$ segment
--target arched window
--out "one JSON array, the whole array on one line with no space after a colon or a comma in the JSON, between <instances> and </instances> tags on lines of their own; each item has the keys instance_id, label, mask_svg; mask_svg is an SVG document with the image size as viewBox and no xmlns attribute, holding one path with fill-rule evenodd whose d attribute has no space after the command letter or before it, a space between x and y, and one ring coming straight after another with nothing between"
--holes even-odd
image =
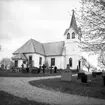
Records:
<instances>
[{"instance_id":1,"label":"arched window","mask_svg":"<svg viewBox=\"0 0 105 105\"><path fill-rule=\"evenodd\" d=\"M75 33L73 31L72 35L72 39L76 38L75 37Z\"/></svg>"},{"instance_id":2,"label":"arched window","mask_svg":"<svg viewBox=\"0 0 105 105\"><path fill-rule=\"evenodd\" d=\"M67 33L67 39L70 39L70 33Z\"/></svg>"},{"instance_id":3,"label":"arched window","mask_svg":"<svg viewBox=\"0 0 105 105\"><path fill-rule=\"evenodd\" d=\"M72 67L72 57L71 59L70 57L69 62L70 67Z\"/></svg>"}]
</instances>

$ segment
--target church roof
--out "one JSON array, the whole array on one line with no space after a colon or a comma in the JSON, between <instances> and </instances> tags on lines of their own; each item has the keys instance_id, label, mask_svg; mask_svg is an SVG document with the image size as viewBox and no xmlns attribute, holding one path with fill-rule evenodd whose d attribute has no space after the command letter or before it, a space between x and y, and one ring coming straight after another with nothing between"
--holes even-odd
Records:
<instances>
[{"instance_id":1,"label":"church roof","mask_svg":"<svg viewBox=\"0 0 105 105\"><path fill-rule=\"evenodd\" d=\"M45 54L44 51L43 45L39 42L33 39L28 40L23 46L22 46L13 53L13 54L24 53L39 53L43 55Z\"/></svg>"},{"instance_id":2,"label":"church roof","mask_svg":"<svg viewBox=\"0 0 105 105\"><path fill-rule=\"evenodd\" d=\"M18 54L16 55L15 55L11 58L14 60L22 59L23 60L27 60L26 56L23 54Z\"/></svg>"},{"instance_id":3,"label":"church roof","mask_svg":"<svg viewBox=\"0 0 105 105\"><path fill-rule=\"evenodd\" d=\"M71 28L73 28L78 34L78 30L76 21L74 13L74 9L73 11L71 20L70 27Z\"/></svg>"},{"instance_id":4,"label":"church roof","mask_svg":"<svg viewBox=\"0 0 105 105\"><path fill-rule=\"evenodd\" d=\"M58 55L62 55L63 45L64 47L64 41L55 42L47 43L41 43L33 39L28 40L23 46L22 46L13 53L14 54L19 54L24 53L22 54L31 53L37 53L42 55L49 56L53 55L54 56Z\"/></svg>"},{"instance_id":5,"label":"church roof","mask_svg":"<svg viewBox=\"0 0 105 105\"><path fill-rule=\"evenodd\" d=\"M58 55L62 55L62 53L64 45L64 41L61 41L57 42L45 43L43 44L45 52L45 55L47 56L56 55L54 56Z\"/></svg>"},{"instance_id":6,"label":"church roof","mask_svg":"<svg viewBox=\"0 0 105 105\"><path fill-rule=\"evenodd\" d=\"M19 54L24 53L22 54L26 53L24 54L29 53L36 53L47 56L51 56L62 55L63 48L64 46L64 41L55 42L47 43L41 43L33 39L28 40L23 46L22 46L13 53L14 54ZM74 12L75 11L73 11L70 25L68 29L66 29L64 36L66 34L71 27L76 31L74 32L78 32L78 30L75 17Z\"/></svg>"},{"instance_id":7,"label":"church roof","mask_svg":"<svg viewBox=\"0 0 105 105\"><path fill-rule=\"evenodd\" d=\"M75 17L74 10L73 11L72 16L69 28L65 30L64 35L68 32L70 28L73 28L74 29L76 33L78 33L78 29Z\"/></svg>"}]
</instances>

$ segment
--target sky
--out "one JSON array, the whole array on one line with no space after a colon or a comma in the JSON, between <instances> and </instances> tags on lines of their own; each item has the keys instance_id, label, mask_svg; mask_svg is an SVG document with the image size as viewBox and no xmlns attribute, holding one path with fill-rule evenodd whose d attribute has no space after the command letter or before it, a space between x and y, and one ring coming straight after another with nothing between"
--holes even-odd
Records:
<instances>
[{"instance_id":1,"label":"sky","mask_svg":"<svg viewBox=\"0 0 105 105\"><path fill-rule=\"evenodd\" d=\"M3 58L9 57L10 58L12 57L12 53L18 49L20 47L26 42L30 39L32 38L42 43L49 42L59 41L64 40L64 34L65 30L69 27L70 21L71 19L72 9L78 8L79 10L80 6L79 0L0 0L0 43L1 47L0 56L0 60Z\"/></svg>"}]
</instances>

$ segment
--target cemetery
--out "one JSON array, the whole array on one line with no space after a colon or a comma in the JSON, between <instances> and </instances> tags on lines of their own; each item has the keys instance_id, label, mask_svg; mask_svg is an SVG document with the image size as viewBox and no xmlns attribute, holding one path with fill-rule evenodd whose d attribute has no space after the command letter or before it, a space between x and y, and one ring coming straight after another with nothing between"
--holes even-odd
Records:
<instances>
[{"instance_id":1,"label":"cemetery","mask_svg":"<svg viewBox=\"0 0 105 105\"><path fill-rule=\"evenodd\" d=\"M46 89L53 91L58 91L63 92L69 94L74 94L83 96L92 97L105 99L105 74L104 70L103 72L98 72L86 73L82 71L83 72L78 72L77 75L72 74L72 72L69 68L69 65L67 65L67 69L61 73L61 78L53 79L40 80L36 81L30 81L29 84L32 84L30 85Z\"/></svg>"},{"instance_id":2,"label":"cemetery","mask_svg":"<svg viewBox=\"0 0 105 105\"><path fill-rule=\"evenodd\" d=\"M48 76L52 76L61 75L61 71L63 70L59 70L57 69L55 73L55 69L50 70L52 69L45 69L43 73L43 69L37 68L33 67L35 68L32 68L31 72L27 72L27 69L29 70L29 68L22 70L24 71L17 71L14 69L12 70L11 68L10 70L0 69L0 77L39 77Z\"/></svg>"},{"instance_id":3,"label":"cemetery","mask_svg":"<svg viewBox=\"0 0 105 105\"><path fill-rule=\"evenodd\" d=\"M46 0L42 0L38 1L32 0L31 2L23 0L24 1L14 1L10 0L9 2L0 2L1 6L1 28L0 34L2 50L0 46L0 54L1 59L0 64L0 105L55 105L105 105L105 0L74 0L71 2L67 0L66 1L62 0L56 2L52 0L50 1Z\"/></svg>"}]
</instances>

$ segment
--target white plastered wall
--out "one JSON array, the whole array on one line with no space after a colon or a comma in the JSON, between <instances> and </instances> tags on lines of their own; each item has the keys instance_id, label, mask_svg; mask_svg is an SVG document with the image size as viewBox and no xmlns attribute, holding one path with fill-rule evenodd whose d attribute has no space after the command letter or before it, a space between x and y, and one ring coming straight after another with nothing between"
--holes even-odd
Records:
<instances>
[{"instance_id":1,"label":"white plastered wall","mask_svg":"<svg viewBox=\"0 0 105 105\"><path fill-rule=\"evenodd\" d=\"M76 38L72 39L72 33L75 32L71 27L68 32L67 31L66 35L64 35L65 42L69 42L80 41L78 38L80 38L77 36L79 35L75 33L75 37ZM70 39L67 39L67 33L70 33Z\"/></svg>"},{"instance_id":2,"label":"white plastered wall","mask_svg":"<svg viewBox=\"0 0 105 105\"><path fill-rule=\"evenodd\" d=\"M73 69L77 69L78 63L78 62L81 58L81 56L76 55L72 54L74 55L67 55L66 58L65 62L66 61L65 69L68 63L69 65L69 59L72 58L72 67L69 68ZM82 64L81 65L82 67Z\"/></svg>"},{"instance_id":3,"label":"white plastered wall","mask_svg":"<svg viewBox=\"0 0 105 105\"><path fill-rule=\"evenodd\" d=\"M22 60L18 60L18 67L21 68L22 66L23 61ZM15 59L14 62L15 64Z\"/></svg>"},{"instance_id":4,"label":"white plastered wall","mask_svg":"<svg viewBox=\"0 0 105 105\"><path fill-rule=\"evenodd\" d=\"M48 65L50 68L51 64L51 58L55 58L55 67L56 65L58 69L64 69L64 56L49 56L51 57L46 57L47 63L48 61Z\"/></svg>"},{"instance_id":5,"label":"white plastered wall","mask_svg":"<svg viewBox=\"0 0 105 105\"><path fill-rule=\"evenodd\" d=\"M69 43L65 43L66 53L66 55L72 55L70 54L80 55L81 57L81 49L79 47L77 42L67 42Z\"/></svg>"},{"instance_id":6,"label":"white plastered wall","mask_svg":"<svg viewBox=\"0 0 105 105\"><path fill-rule=\"evenodd\" d=\"M69 65L69 59L72 58L72 62L73 60L72 65L71 69L77 69L78 61L81 60L81 50L79 46L80 39L79 41L78 36L79 35L75 33L75 37L76 38L72 39L72 33L75 32L72 28L71 28L66 34L65 36L64 34L65 40L65 47L64 45L65 51L63 52L65 52L64 56L65 54L65 69L67 66L68 63ZM70 33L70 39L67 39L67 34L68 33ZM82 66L82 61L81 63L81 68Z\"/></svg>"},{"instance_id":7,"label":"white plastered wall","mask_svg":"<svg viewBox=\"0 0 105 105\"><path fill-rule=\"evenodd\" d=\"M32 56L33 63L33 67L34 66L39 68L39 58L42 57L42 65L45 64L45 57L42 55L34 53L35 54L25 54L29 61L29 56Z\"/></svg>"}]
</instances>

